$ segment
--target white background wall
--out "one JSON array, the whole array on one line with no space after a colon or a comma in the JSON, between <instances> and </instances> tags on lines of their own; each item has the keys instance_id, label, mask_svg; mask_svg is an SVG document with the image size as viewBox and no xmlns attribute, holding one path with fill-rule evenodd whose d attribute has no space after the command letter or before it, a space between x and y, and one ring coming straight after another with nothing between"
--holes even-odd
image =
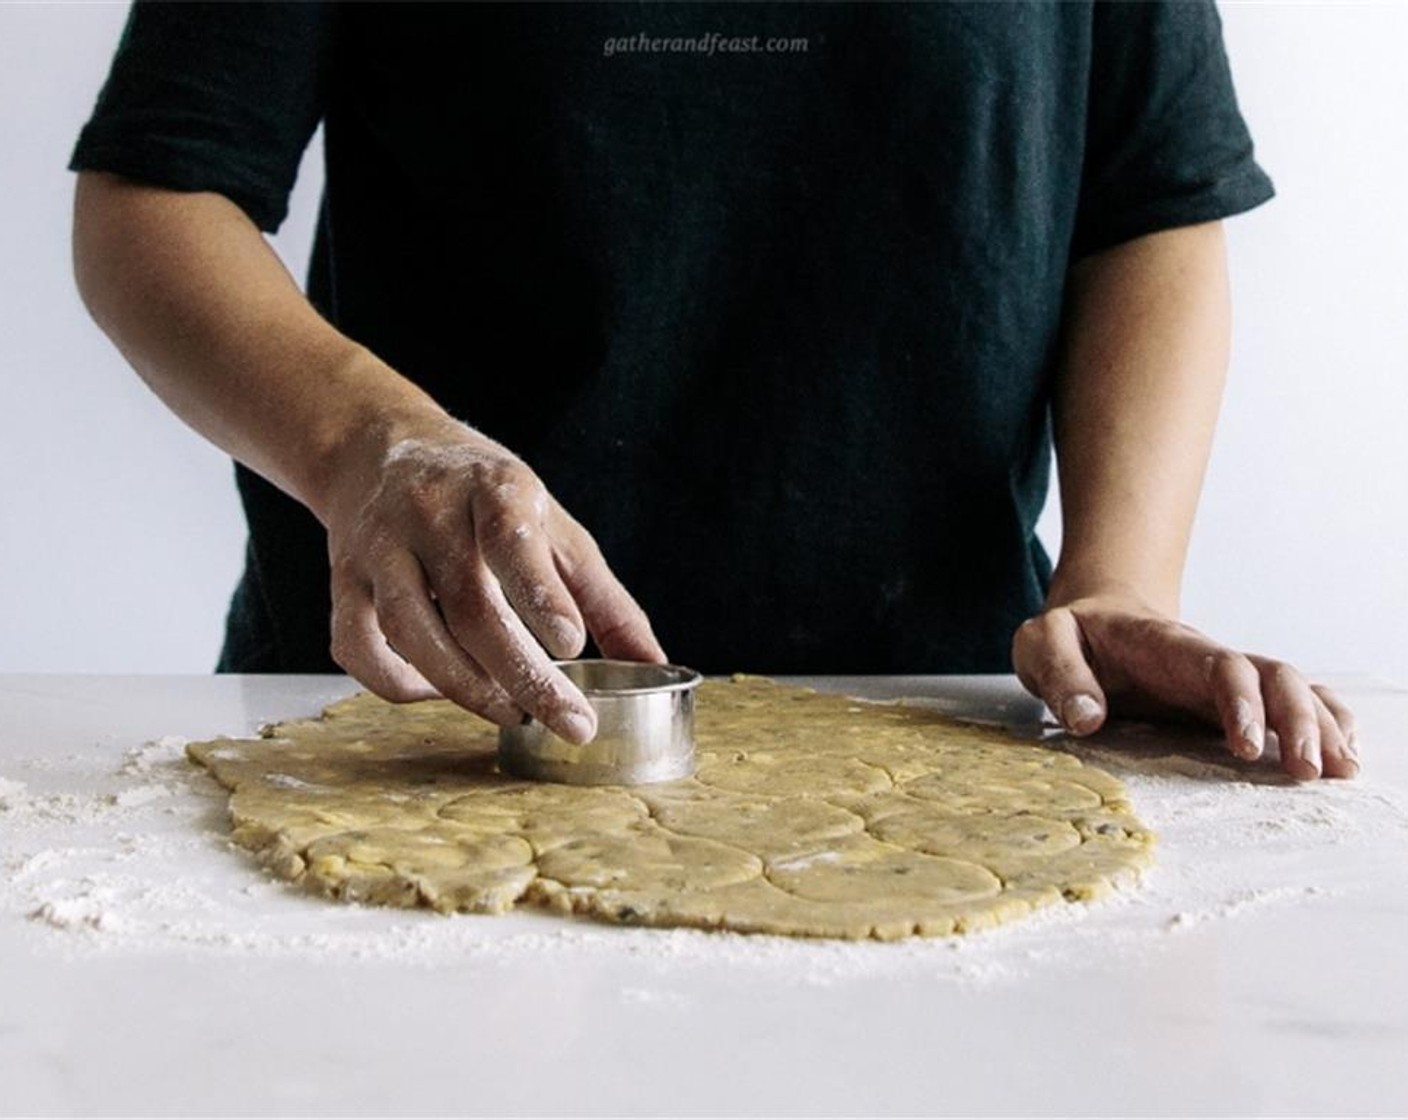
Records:
<instances>
[{"instance_id":1,"label":"white background wall","mask_svg":"<svg viewBox=\"0 0 1408 1120\"><path fill-rule=\"evenodd\" d=\"M1185 616L1233 645L1288 657L1311 669L1369 671L1408 681L1408 325L1408 66L1408 4L1223 4L1223 14L1241 102L1280 198L1229 224L1237 318L1232 377L1186 581ZM240 565L243 531L227 461L168 416L90 324L74 292L67 258L71 177L63 170L73 138L89 112L126 12L117 4L0 4L0 671L206 672L216 656L225 602ZM321 174L316 161L307 161L291 214L277 245L301 276Z\"/></svg>"}]
</instances>

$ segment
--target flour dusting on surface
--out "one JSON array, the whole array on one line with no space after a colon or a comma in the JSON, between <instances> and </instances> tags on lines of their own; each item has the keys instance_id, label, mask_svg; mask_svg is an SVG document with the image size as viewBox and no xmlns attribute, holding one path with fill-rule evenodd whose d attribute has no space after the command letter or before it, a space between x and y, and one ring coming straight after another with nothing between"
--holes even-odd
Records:
<instances>
[{"instance_id":1,"label":"flour dusting on surface","mask_svg":"<svg viewBox=\"0 0 1408 1120\"><path fill-rule=\"evenodd\" d=\"M224 791L183 757L185 740L169 737L135 747L98 775L91 759L0 761L0 911L23 916L36 951L66 954L200 954L302 958L353 967L372 961L409 966L518 966L546 958L610 958L641 966L641 984L620 990L621 1001L643 1007L667 1007L680 998L667 987L670 977L701 969L759 970L792 983L824 987L886 977L942 979L973 988L1016 983L1054 970L1100 967L1109 960L1164 952L1179 939L1278 908L1332 905L1373 890L1408 843L1408 806L1401 795L1365 780L1293 786L1268 763L1246 767L1226 761L1205 741L1125 726L1091 740L1059 746L1123 779L1138 816L1159 835L1156 865L1141 884L1092 905L1055 905L1011 925L965 937L886 944L812 941L697 931L615 928L529 912L496 917L423 913L333 904L273 879L229 843Z\"/></svg>"},{"instance_id":2,"label":"flour dusting on surface","mask_svg":"<svg viewBox=\"0 0 1408 1120\"><path fill-rule=\"evenodd\" d=\"M17 812L26 801L26 783L0 778L0 813Z\"/></svg>"}]
</instances>

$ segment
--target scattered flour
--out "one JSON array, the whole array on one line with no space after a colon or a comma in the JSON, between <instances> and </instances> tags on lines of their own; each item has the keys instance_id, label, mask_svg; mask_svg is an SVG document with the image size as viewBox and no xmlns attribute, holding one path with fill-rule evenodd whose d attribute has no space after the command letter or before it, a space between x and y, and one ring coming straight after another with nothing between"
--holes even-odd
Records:
<instances>
[{"instance_id":1,"label":"scattered flour","mask_svg":"<svg viewBox=\"0 0 1408 1120\"><path fill-rule=\"evenodd\" d=\"M162 785L144 785L131 788L109 796L109 803L120 808L135 808L173 795L176 791L173 787Z\"/></svg>"},{"instance_id":2,"label":"scattered flour","mask_svg":"<svg viewBox=\"0 0 1408 1120\"><path fill-rule=\"evenodd\" d=\"M379 962L432 968L463 964L514 967L545 958L628 960L642 983L620 989L619 999L634 1005L669 1005L669 977L694 970L757 970L777 980L822 987L886 977L944 979L962 987L1010 984L1054 970L1099 967L1111 957L1163 953L1171 940L1275 908L1324 905L1341 896L1370 889L1408 846L1408 804L1400 793L1364 781L1296 786L1280 779L1271 768L1237 769L1191 740L1171 750L1168 733L1132 728L1062 747L1124 779L1140 817L1160 835L1158 863L1141 884L1091 905L1054 905L1015 924L963 938L883 944L809 941L685 930L622 929L527 912L494 919L329 904L269 878L229 842L224 792L184 759L184 739L166 738L134 748L107 774L82 755L57 768L51 760L6 760L0 791L0 914L23 916L37 951L67 954L201 954L294 957L324 962Z\"/></svg>"},{"instance_id":3,"label":"scattered flour","mask_svg":"<svg viewBox=\"0 0 1408 1120\"><path fill-rule=\"evenodd\" d=\"M1324 889L1316 886L1294 887L1288 886L1237 892L1211 909L1200 911L1181 911L1173 915L1167 923L1171 928L1188 929L1208 921L1235 916L1247 910L1281 902L1292 902L1327 893Z\"/></svg>"},{"instance_id":4,"label":"scattered flour","mask_svg":"<svg viewBox=\"0 0 1408 1120\"><path fill-rule=\"evenodd\" d=\"M175 736L166 736L125 751L124 760L119 770L120 775L149 775L155 770L185 767L184 751L188 740Z\"/></svg>"},{"instance_id":5,"label":"scattered flour","mask_svg":"<svg viewBox=\"0 0 1408 1120\"><path fill-rule=\"evenodd\" d=\"M0 777L0 813L19 812L27 805L28 799L26 793L26 783L11 780Z\"/></svg>"}]
</instances>

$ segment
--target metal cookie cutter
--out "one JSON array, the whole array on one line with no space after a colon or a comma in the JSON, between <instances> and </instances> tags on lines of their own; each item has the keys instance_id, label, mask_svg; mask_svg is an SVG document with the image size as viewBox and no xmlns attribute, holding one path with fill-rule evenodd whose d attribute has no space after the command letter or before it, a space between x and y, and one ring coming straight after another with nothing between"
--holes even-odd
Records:
<instances>
[{"instance_id":1,"label":"metal cookie cutter","mask_svg":"<svg viewBox=\"0 0 1408 1120\"><path fill-rule=\"evenodd\" d=\"M499 732L498 763L504 773L524 778L582 785L641 785L684 778L694 773L694 691L702 679L698 672L679 666L608 660L577 660L557 663L565 675L580 688L598 716L598 735L588 744L577 746L559 737L534 718Z\"/></svg>"}]
</instances>

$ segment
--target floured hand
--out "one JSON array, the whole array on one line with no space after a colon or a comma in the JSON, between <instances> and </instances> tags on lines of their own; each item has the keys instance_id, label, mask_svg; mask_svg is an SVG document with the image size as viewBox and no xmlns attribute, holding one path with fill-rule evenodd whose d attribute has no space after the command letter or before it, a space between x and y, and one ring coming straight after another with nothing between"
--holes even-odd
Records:
<instances>
[{"instance_id":1,"label":"floured hand","mask_svg":"<svg viewBox=\"0 0 1408 1120\"><path fill-rule=\"evenodd\" d=\"M387 445L366 449L340 482L326 514L332 574L332 654L337 663L381 698L403 702L439 694L503 726L520 722L527 712L570 741L585 742L596 733L595 712L551 660L579 655L589 632L605 657L663 662L664 656L644 613L610 571L593 539L552 497L526 464L493 440L446 417L430 417Z\"/></svg>"}]
</instances>

